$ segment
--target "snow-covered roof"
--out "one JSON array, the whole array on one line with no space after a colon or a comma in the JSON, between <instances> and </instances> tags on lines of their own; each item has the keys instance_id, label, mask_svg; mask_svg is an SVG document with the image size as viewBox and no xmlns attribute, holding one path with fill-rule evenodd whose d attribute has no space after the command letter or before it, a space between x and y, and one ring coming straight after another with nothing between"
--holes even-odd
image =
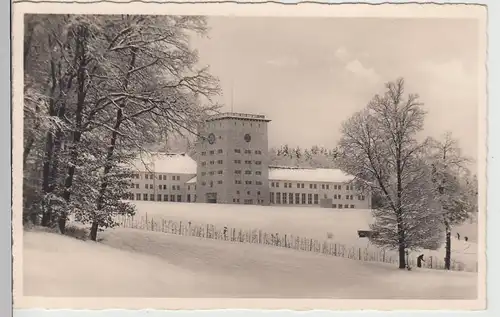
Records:
<instances>
[{"instance_id":1,"label":"snow-covered roof","mask_svg":"<svg viewBox=\"0 0 500 317\"><path fill-rule=\"evenodd\" d=\"M158 173L185 174L196 174L197 164L191 157L184 153L158 153L160 152L146 155L142 155L131 165L139 171L149 171Z\"/></svg>"},{"instance_id":2,"label":"snow-covered roof","mask_svg":"<svg viewBox=\"0 0 500 317\"><path fill-rule=\"evenodd\" d=\"M185 183L189 184L195 184L197 182L197 178L196 176L192 178Z\"/></svg>"},{"instance_id":3,"label":"snow-covered roof","mask_svg":"<svg viewBox=\"0 0 500 317\"><path fill-rule=\"evenodd\" d=\"M269 167L269 180L282 181L292 181L315 182L322 182L343 183L352 181L355 176L349 175L338 169L312 168L282 167Z\"/></svg>"}]
</instances>

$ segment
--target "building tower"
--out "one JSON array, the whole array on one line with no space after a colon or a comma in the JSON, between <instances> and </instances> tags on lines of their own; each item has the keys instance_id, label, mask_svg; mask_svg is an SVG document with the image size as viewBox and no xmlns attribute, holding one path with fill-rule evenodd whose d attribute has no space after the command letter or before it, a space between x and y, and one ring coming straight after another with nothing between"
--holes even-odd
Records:
<instances>
[{"instance_id":1,"label":"building tower","mask_svg":"<svg viewBox=\"0 0 500 317\"><path fill-rule=\"evenodd\" d=\"M269 205L269 192L268 169L269 164L268 145L268 129L267 125L270 121L263 115L259 115L236 113L222 113L210 117L199 130L200 137L197 147L198 158L197 165L197 187L196 192L197 202L208 203L244 204Z\"/></svg>"}]
</instances>

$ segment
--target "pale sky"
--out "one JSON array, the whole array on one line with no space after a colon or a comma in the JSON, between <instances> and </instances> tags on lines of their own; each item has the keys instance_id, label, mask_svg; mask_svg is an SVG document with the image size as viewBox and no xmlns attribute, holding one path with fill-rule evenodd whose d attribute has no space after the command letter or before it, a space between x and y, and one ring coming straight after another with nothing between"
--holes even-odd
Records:
<instances>
[{"instance_id":1,"label":"pale sky","mask_svg":"<svg viewBox=\"0 0 500 317\"><path fill-rule=\"evenodd\" d=\"M465 154L475 159L477 155L478 45L478 26L476 20L429 19L347 18L297 18L209 17L208 22L210 27L209 38L193 39L193 47L199 50L201 64L210 65L210 72L219 78L224 94L219 100L225 104L223 111L230 111L232 99L235 112L243 112L264 114L272 120L269 125L269 146L285 144L304 147L319 145L333 148L340 137L340 124L355 112L363 108L375 93L384 93L384 83L402 76L406 81L407 92L418 93L428 112L424 134L436 137L448 130L458 139ZM234 95L231 99L232 86Z\"/></svg>"}]
</instances>

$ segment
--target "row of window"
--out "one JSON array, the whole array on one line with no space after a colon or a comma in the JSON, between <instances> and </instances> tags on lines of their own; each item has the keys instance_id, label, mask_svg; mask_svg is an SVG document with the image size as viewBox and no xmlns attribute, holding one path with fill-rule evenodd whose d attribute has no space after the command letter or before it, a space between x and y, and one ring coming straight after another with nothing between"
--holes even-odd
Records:
<instances>
[{"instance_id":1,"label":"row of window","mask_svg":"<svg viewBox=\"0 0 500 317\"><path fill-rule=\"evenodd\" d=\"M283 182L284 188L293 188L292 183L288 182ZM271 187L274 187L279 188L280 186L280 182L271 182ZM331 185L327 184L321 184L321 189L325 189L329 190ZM340 190L342 189L342 185L332 185L333 190ZM303 183L296 183L296 188L305 188L305 184ZM309 184L309 188L312 189L318 189L318 184ZM355 190L354 186L350 185L345 185L346 190ZM360 188L356 188L358 190L360 190Z\"/></svg>"},{"instance_id":2,"label":"row of window","mask_svg":"<svg viewBox=\"0 0 500 317\"><path fill-rule=\"evenodd\" d=\"M211 155L215 155L215 150L212 150L208 152L210 156ZM222 149L218 149L217 152L217 154L223 154L223 150ZM204 150L202 153L201 151L201 156L206 156L207 154L206 150L205 152Z\"/></svg>"},{"instance_id":3,"label":"row of window","mask_svg":"<svg viewBox=\"0 0 500 317\"><path fill-rule=\"evenodd\" d=\"M214 155L217 153L218 154L222 154L224 153L223 149L219 149L215 150L211 150L207 152L205 151L201 152L201 156ZM262 153L262 151L261 150L257 150L253 151L249 149L245 149L243 152L245 154L251 154L253 153L257 155L261 155ZM234 152L237 153L242 153L242 149L234 149Z\"/></svg>"},{"instance_id":4,"label":"row of window","mask_svg":"<svg viewBox=\"0 0 500 317\"><path fill-rule=\"evenodd\" d=\"M167 180L168 179L168 175L162 174L155 175L154 173L146 173L145 175L144 173L144 178L153 180L154 179L163 180ZM171 178L172 181L180 181L180 176L176 175L172 175ZM141 178L141 174L133 174L132 177L134 179L139 179Z\"/></svg>"},{"instance_id":5,"label":"row of window","mask_svg":"<svg viewBox=\"0 0 500 317\"><path fill-rule=\"evenodd\" d=\"M254 204L253 203L253 199L244 199L243 202L243 204L250 205ZM233 198L233 203L240 203L240 199L238 198ZM264 204L264 200L260 199L258 199L257 202L259 204Z\"/></svg>"},{"instance_id":6,"label":"row of window","mask_svg":"<svg viewBox=\"0 0 500 317\"><path fill-rule=\"evenodd\" d=\"M305 205L306 204L319 204L319 195L317 194L294 193L289 193L271 192L270 197L271 204L297 204L297 205L301 204Z\"/></svg>"},{"instance_id":7,"label":"row of window","mask_svg":"<svg viewBox=\"0 0 500 317\"><path fill-rule=\"evenodd\" d=\"M129 195L129 199L132 200L154 201L164 201L169 202L167 201L176 202L182 202L182 195L177 195L157 194L155 198L155 194L150 194L144 193L142 194L138 193L134 195L135 194L130 193Z\"/></svg>"},{"instance_id":8,"label":"row of window","mask_svg":"<svg viewBox=\"0 0 500 317\"><path fill-rule=\"evenodd\" d=\"M236 170L235 169L234 174L239 175L243 174L242 173L242 170ZM245 170L244 174L247 175L252 175L252 172L251 170ZM258 176L262 175L262 172L260 171L255 171L253 174Z\"/></svg>"},{"instance_id":9,"label":"row of window","mask_svg":"<svg viewBox=\"0 0 500 317\"><path fill-rule=\"evenodd\" d=\"M145 184L144 183L145 189L154 189L154 185L152 184ZM163 184L164 185L158 185L158 189L161 190L167 190L167 185ZM180 185L172 185L171 188L173 190L181 190ZM139 184L133 184L132 183L131 188L134 188L139 189Z\"/></svg>"},{"instance_id":10,"label":"row of window","mask_svg":"<svg viewBox=\"0 0 500 317\"><path fill-rule=\"evenodd\" d=\"M249 180L245 180L245 185L252 185L253 183L253 181ZM242 184L244 183L240 180L235 180L235 184L238 185ZM263 182L261 181L255 181L255 185L263 185Z\"/></svg>"},{"instance_id":11,"label":"row of window","mask_svg":"<svg viewBox=\"0 0 500 317\"><path fill-rule=\"evenodd\" d=\"M246 190L246 195L251 195L252 193L249 189L247 192ZM260 196L261 193L262 192L258 191L256 192L257 196ZM237 195L240 195L240 191L238 189L236 192Z\"/></svg>"},{"instance_id":12,"label":"row of window","mask_svg":"<svg viewBox=\"0 0 500 317\"><path fill-rule=\"evenodd\" d=\"M206 176L207 174L210 175L215 175L216 173L215 171L210 171L208 172L201 172L201 176ZM218 170L217 172L218 175L222 175L223 174L223 170Z\"/></svg>"}]
</instances>

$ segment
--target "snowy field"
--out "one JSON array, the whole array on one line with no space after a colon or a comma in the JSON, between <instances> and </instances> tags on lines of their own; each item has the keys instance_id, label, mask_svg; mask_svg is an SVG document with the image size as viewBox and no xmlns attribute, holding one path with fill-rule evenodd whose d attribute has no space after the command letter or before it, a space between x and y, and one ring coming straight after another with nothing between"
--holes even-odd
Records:
<instances>
[{"instance_id":1,"label":"snowy field","mask_svg":"<svg viewBox=\"0 0 500 317\"><path fill-rule=\"evenodd\" d=\"M24 232L24 295L31 296L151 297L174 297L321 298L352 299L475 299L477 292L477 275L471 273L428 270L401 271L392 265L357 261L304 252L249 244L239 245L228 242L217 241L130 229L114 229L102 233L102 243L78 240L56 234L40 232Z\"/></svg>"},{"instance_id":2,"label":"snowy field","mask_svg":"<svg viewBox=\"0 0 500 317\"><path fill-rule=\"evenodd\" d=\"M288 207L274 206L270 207L247 205L203 204L135 201L137 212L135 219L140 220L163 219L175 221L191 222L195 224L210 224L220 228L226 226L241 229L260 229L269 233L290 234L322 241L326 240L352 247L367 248L373 250L378 249L369 243L367 238L358 238L357 230L369 230L369 225L374 221L370 210L334 209L299 207ZM452 240L452 260L462 263L469 270L475 270L477 262L477 223L467 223L454 229ZM439 250L421 250L427 260L432 255L442 266L445 252L444 246ZM456 240L456 232L460 232L461 240ZM420 253L414 253L410 257L414 260ZM468 243L463 240L464 236L470 237Z\"/></svg>"}]
</instances>

